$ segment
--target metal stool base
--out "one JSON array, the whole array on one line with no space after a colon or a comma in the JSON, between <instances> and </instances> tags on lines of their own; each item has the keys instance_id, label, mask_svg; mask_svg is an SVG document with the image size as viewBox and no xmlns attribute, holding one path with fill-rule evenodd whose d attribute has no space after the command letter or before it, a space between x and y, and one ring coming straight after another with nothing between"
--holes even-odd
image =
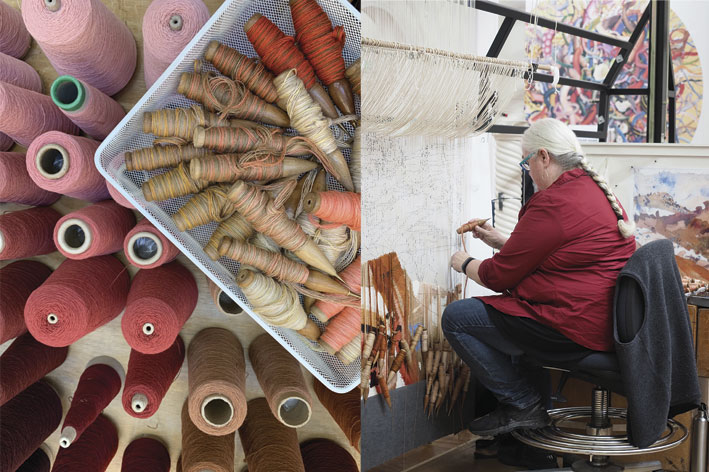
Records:
<instances>
[{"instance_id":1,"label":"metal stool base","mask_svg":"<svg viewBox=\"0 0 709 472\"><path fill-rule=\"evenodd\" d=\"M680 444L687 438L688 434L685 426L671 419L667 420L667 427L660 439L650 446L645 448L639 448L631 446L625 433L615 435L599 436L592 436L575 432L569 430L568 425L572 421L576 426L584 419L592 418L592 407L572 407L555 409L547 411L551 419L551 424L545 428L537 429L517 430L512 433L517 439L530 446L562 453L576 454L590 456L621 456L664 451ZM627 417L626 410L621 408L608 408L608 418L626 421ZM605 470L594 465L590 470L596 471Z\"/></svg>"}]
</instances>

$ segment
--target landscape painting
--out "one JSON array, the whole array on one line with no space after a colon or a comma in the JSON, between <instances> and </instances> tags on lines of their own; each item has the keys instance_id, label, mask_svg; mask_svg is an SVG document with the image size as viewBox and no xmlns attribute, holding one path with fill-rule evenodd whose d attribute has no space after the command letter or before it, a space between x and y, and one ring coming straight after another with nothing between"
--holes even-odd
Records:
<instances>
[{"instance_id":1,"label":"landscape painting","mask_svg":"<svg viewBox=\"0 0 709 472\"><path fill-rule=\"evenodd\" d=\"M635 170L634 214L637 227L636 238L640 245L659 238L666 238L674 242L676 258L683 276L689 279L696 279L704 283L709 282L709 170L694 170L648 169Z\"/></svg>"}]
</instances>

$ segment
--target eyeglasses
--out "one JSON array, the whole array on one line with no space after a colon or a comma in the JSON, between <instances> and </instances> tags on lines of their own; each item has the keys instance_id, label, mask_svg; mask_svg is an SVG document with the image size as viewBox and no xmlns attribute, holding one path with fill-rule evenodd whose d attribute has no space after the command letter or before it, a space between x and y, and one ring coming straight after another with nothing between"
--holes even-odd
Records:
<instances>
[{"instance_id":1,"label":"eyeglasses","mask_svg":"<svg viewBox=\"0 0 709 472\"><path fill-rule=\"evenodd\" d=\"M528 162L538 151L534 151L530 153L519 163L519 164L522 169L527 171L531 170Z\"/></svg>"}]
</instances>

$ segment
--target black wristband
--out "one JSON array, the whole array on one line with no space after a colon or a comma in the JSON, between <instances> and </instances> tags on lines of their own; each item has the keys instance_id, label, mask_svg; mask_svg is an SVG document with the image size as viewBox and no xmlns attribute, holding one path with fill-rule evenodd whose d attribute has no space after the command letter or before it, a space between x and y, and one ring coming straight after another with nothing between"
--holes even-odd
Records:
<instances>
[{"instance_id":1,"label":"black wristband","mask_svg":"<svg viewBox=\"0 0 709 472\"><path fill-rule=\"evenodd\" d=\"M468 264L475 258L471 257L468 257L461 267L461 271L464 275L468 276L466 272Z\"/></svg>"}]
</instances>

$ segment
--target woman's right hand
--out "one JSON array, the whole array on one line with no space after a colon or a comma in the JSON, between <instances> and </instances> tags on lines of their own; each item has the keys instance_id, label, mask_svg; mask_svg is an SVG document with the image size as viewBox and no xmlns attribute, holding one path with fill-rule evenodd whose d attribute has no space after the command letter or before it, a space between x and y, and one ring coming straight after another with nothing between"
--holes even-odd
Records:
<instances>
[{"instance_id":1,"label":"woman's right hand","mask_svg":"<svg viewBox=\"0 0 709 472\"><path fill-rule=\"evenodd\" d=\"M476 226L472 232L474 238L481 239L486 244L494 249L501 249L507 240L508 239L497 230L488 222L487 222L482 225Z\"/></svg>"}]
</instances>

